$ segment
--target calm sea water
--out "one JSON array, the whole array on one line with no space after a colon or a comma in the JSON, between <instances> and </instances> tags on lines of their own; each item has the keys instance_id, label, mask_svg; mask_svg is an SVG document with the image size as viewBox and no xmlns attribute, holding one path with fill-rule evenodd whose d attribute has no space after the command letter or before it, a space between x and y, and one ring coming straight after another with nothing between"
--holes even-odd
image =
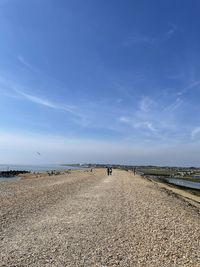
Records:
<instances>
[{"instance_id":1,"label":"calm sea water","mask_svg":"<svg viewBox=\"0 0 200 267\"><path fill-rule=\"evenodd\" d=\"M0 182L4 181L8 182L15 181L19 181L21 178L17 176L13 176L15 177L0 177Z\"/></svg>"},{"instance_id":2,"label":"calm sea water","mask_svg":"<svg viewBox=\"0 0 200 267\"><path fill-rule=\"evenodd\" d=\"M200 183L198 182L187 181L185 180L180 179L166 178L166 179L169 183L184 187L190 188L193 189L200 189Z\"/></svg>"},{"instance_id":3,"label":"calm sea water","mask_svg":"<svg viewBox=\"0 0 200 267\"><path fill-rule=\"evenodd\" d=\"M6 165L0 164L0 171L18 170L22 170L34 172L43 172L55 170L58 171L62 171L72 169L81 169L77 167L66 166L56 165L48 164L50 165ZM20 177L0 177L0 181L16 181L20 179Z\"/></svg>"}]
</instances>

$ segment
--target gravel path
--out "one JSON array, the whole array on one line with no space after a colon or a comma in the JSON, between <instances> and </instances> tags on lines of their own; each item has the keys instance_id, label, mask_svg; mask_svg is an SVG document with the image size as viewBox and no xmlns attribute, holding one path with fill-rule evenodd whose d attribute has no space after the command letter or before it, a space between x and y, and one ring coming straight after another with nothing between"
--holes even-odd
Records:
<instances>
[{"instance_id":1,"label":"gravel path","mask_svg":"<svg viewBox=\"0 0 200 267\"><path fill-rule=\"evenodd\" d=\"M178 198L173 194L169 195L166 191L160 189L154 184L144 179L124 171L114 170L112 176L106 177L106 170L96 170L92 173L82 171L64 175L32 179L24 179L18 182L0 183L0 266L20 267L29 266L41 267L46 266L79 266L95 266L99 267L116 266L129 266L160 267L187 266L196 267L200 266L200 228L200 218L199 211L188 203Z\"/></svg>"}]
</instances>

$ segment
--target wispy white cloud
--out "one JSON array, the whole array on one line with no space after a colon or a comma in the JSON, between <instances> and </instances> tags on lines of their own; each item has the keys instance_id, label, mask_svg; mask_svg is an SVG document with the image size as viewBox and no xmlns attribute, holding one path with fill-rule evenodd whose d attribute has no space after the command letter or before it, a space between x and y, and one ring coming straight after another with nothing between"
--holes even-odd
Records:
<instances>
[{"instance_id":1,"label":"wispy white cloud","mask_svg":"<svg viewBox=\"0 0 200 267\"><path fill-rule=\"evenodd\" d=\"M177 94L177 96L181 96L188 92L189 90L197 87L200 85L200 81L198 80L196 81L194 81L192 82L181 91L180 90Z\"/></svg>"},{"instance_id":2,"label":"wispy white cloud","mask_svg":"<svg viewBox=\"0 0 200 267\"><path fill-rule=\"evenodd\" d=\"M183 125L179 125L178 113L180 115L184 107L184 102L179 96L173 101L169 102L169 99L158 98L153 98L147 95L142 97L140 101L134 105L134 109L128 112L124 115L118 117L118 121L123 125L130 137L132 134L140 135L142 140L143 135L148 135L151 140L156 140L162 143L179 141L179 142L185 138L188 138L188 133L186 137L185 137L187 130ZM138 131L129 130L126 126ZM185 135L182 134L185 133Z\"/></svg>"},{"instance_id":3,"label":"wispy white cloud","mask_svg":"<svg viewBox=\"0 0 200 267\"><path fill-rule=\"evenodd\" d=\"M163 37L163 41L166 40L168 40L176 33L178 29L177 25L172 24L170 29L168 29L170 30L166 32Z\"/></svg>"},{"instance_id":4,"label":"wispy white cloud","mask_svg":"<svg viewBox=\"0 0 200 267\"><path fill-rule=\"evenodd\" d=\"M130 118L129 117L121 116L120 118L119 116L119 121L123 123L131 124L132 126L132 122Z\"/></svg>"},{"instance_id":5,"label":"wispy white cloud","mask_svg":"<svg viewBox=\"0 0 200 267\"><path fill-rule=\"evenodd\" d=\"M56 104L52 102L47 99L40 98L40 97L29 94L22 91L18 89L15 89L15 93L16 92L23 97L28 100L36 104L37 104L50 108L58 110L63 110L67 112L72 113L74 115L79 115L76 112L76 108L75 106L67 105L62 105Z\"/></svg>"},{"instance_id":6,"label":"wispy white cloud","mask_svg":"<svg viewBox=\"0 0 200 267\"><path fill-rule=\"evenodd\" d=\"M76 124L84 127L88 127L90 124L90 118L91 113L86 110L86 112L84 106L77 105L65 103L58 103L54 101L52 101L47 98L42 97L31 93L27 93L27 89L24 89L27 87L19 85L19 83L0 75L0 93L5 96L18 99L23 97L23 99L42 106L46 108L50 108L58 111L62 111L72 114L71 118ZM32 87L31 90L28 91L33 91Z\"/></svg>"},{"instance_id":7,"label":"wispy white cloud","mask_svg":"<svg viewBox=\"0 0 200 267\"><path fill-rule=\"evenodd\" d=\"M146 122L141 122L134 124L135 129L136 128L147 129L151 131L152 132L157 132L157 130L153 125L151 122L145 121Z\"/></svg>"},{"instance_id":8,"label":"wispy white cloud","mask_svg":"<svg viewBox=\"0 0 200 267\"><path fill-rule=\"evenodd\" d=\"M119 121L124 124L134 129L137 129L142 131L143 132L149 132L152 134L158 133L158 132L157 128L153 125L151 114L153 114L154 109L156 106L156 104L154 100L148 96L143 96L141 100L139 101L137 105L134 105L137 107L133 113L132 112L131 116L123 116L119 117ZM153 119L155 120L155 116Z\"/></svg>"},{"instance_id":9,"label":"wispy white cloud","mask_svg":"<svg viewBox=\"0 0 200 267\"><path fill-rule=\"evenodd\" d=\"M52 108L57 109L57 106L49 101L44 99L42 99L38 97L28 94L17 89L14 90L20 95L34 103L48 107Z\"/></svg>"},{"instance_id":10,"label":"wispy white cloud","mask_svg":"<svg viewBox=\"0 0 200 267\"><path fill-rule=\"evenodd\" d=\"M163 109L165 113L166 112L172 112L179 108L183 103L183 100L182 99L178 97L174 102L167 106Z\"/></svg>"},{"instance_id":11,"label":"wispy white cloud","mask_svg":"<svg viewBox=\"0 0 200 267\"><path fill-rule=\"evenodd\" d=\"M183 126L179 125L178 117L176 115L181 112L181 108L184 103L180 96L169 103L170 98L166 97L158 98L160 96L144 95L136 102L136 98L128 100L133 101L133 104L123 105L123 110L119 109L119 104L113 101L111 102L108 98L104 101L88 101L88 99L84 99L74 104L69 105L66 98L64 103L60 103L51 98L51 93L47 96L34 93L34 89L29 87L21 86L18 83L11 80L0 79L0 83L5 85L5 91L9 92L9 97L14 97L25 101L29 101L37 105L43 106L45 108L54 109L54 110L67 112L70 114L66 115L66 119L79 126L89 129L102 130L105 132L105 129L115 134L120 135L124 138L133 138L134 135L139 140L143 140L145 135L148 135L151 140L166 143L170 138L178 140L180 132L182 134L185 129ZM60 114L57 111L56 114ZM188 137L188 131L187 133L187 139Z\"/></svg>"},{"instance_id":12,"label":"wispy white cloud","mask_svg":"<svg viewBox=\"0 0 200 267\"><path fill-rule=\"evenodd\" d=\"M37 73L41 73L41 70L40 70L31 64L20 55L16 58L18 58L19 62L32 71Z\"/></svg>"},{"instance_id":13,"label":"wispy white cloud","mask_svg":"<svg viewBox=\"0 0 200 267\"><path fill-rule=\"evenodd\" d=\"M194 140L199 136L200 139L200 127L196 127L196 128L192 130L191 135L191 139Z\"/></svg>"},{"instance_id":14,"label":"wispy white cloud","mask_svg":"<svg viewBox=\"0 0 200 267\"><path fill-rule=\"evenodd\" d=\"M119 120L120 122L125 124L133 128L138 129L147 130L153 132L157 132L157 130L153 125L151 122L147 121L143 121L135 122L135 120L130 118L131 117L127 117L123 116L119 118Z\"/></svg>"},{"instance_id":15,"label":"wispy white cloud","mask_svg":"<svg viewBox=\"0 0 200 267\"><path fill-rule=\"evenodd\" d=\"M76 124L86 128L104 128L112 130L117 129L111 125L109 124L111 123L105 123L104 121L105 119L102 120L102 115L104 111L105 114L105 111L100 110L99 105L96 104L98 103L92 103L91 107L89 103L89 102L84 103L78 106L79 105L73 105L58 103L48 100L50 99L43 98L39 96L33 95L18 89L15 89L15 92L20 96L27 100L39 105L49 108L53 109L67 112L71 114L72 115L72 119Z\"/></svg>"},{"instance_id":16,"label":"wispy white cloud","mask_svg":"<svg viewBox=\"0 0 200 267\"><path fill-rule=\"evenodd\" d=\"M139 110L143 112L149 112L154 105L155 107L155 102L149 97L148 96L144 96L140 102L139 103Z\"/></svg>"},{"instance_id":17,"label":"wispy white cloud","mask_svg":"<svg viewBox=\"0 0 200 267\"><path fill-rule=\"evenodd\" d=\"M9 97L19 99L23 99L31 102L37 105L43 106L45 108L54 109L54 110L67 112L73 116L71 116L66 118L66 120L70 119L74 123L84 128L97 129L105 129L119 132L121 130L114 125L112 115L108 115L112 109L109 102L102 103L101 101L93 102L95 101L88 101L88 99L82 99L76 103L72 103L68 104L65 98L65 103L56 102L50 99L51 95L48 93L48 98L43 96L34 94L34 89L27 86L22 86L17 82L16 82L11 79L7 79L2 75L0 75L0 94Z\"/></svg>"},{"instance_id":18,"label":"wispy white cloud","mask_svg":"<svg viewBox=\"0 0 200 267\"><path fill-rule=\"evenodd\" d=\"M126 41L124 43L125 46L128 46L136 44L142 44L153 45L160 44L169 40L170 39L171 39L178 29L179 28L175 25L171 25L171 27L168 31L157 37L154 37L142 34L136 34L130 35Z\"/></svg>"}]
</instances>

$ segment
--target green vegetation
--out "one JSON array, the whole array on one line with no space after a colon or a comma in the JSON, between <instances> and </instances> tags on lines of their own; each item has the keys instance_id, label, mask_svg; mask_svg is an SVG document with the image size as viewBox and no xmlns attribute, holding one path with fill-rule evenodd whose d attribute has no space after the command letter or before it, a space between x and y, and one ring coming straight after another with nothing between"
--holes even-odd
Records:
<instances>
[{"instance_id":1,"label":"green vegetation","mask_svg":"<svg viewBox=\"0 0 200 267\"><path fill-rule=\"evenodd\" d=\"M175 170L161 169L137 169L140 171L144 173L144 175L148 175L159 176L171 176L176 174L178 172L173 171Z\"/></svg>"},{"instance_id":2,"label":"green vegetation","mask_svg":"<svg viewBox=\"0 0 200 267\"><path fill-rule=\"evenodd\" d=\"M200 177L195 177L195 175L198 176L199 174L199 172L195 172L195 171L188 168L189 169L168 168L162 167L164 168L150 168L146 167L148 168L138 168L137 170L143 173L144 173L144 175L154 176L163 177L172 177L175 179L180 179L189 181L194 182L200 182Z\"/></svg>"}]
</instances>

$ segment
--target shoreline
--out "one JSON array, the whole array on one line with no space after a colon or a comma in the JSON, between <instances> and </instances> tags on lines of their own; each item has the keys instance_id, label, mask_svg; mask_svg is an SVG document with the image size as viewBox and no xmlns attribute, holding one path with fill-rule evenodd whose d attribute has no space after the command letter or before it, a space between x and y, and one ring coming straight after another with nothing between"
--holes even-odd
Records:
<instances>
[{"instance_id":1,"label":"shoreline","mask_svg":"<svg viewBox=\"0 0 200 267\"><path fill-rule=\"evenodd\" d=\"M188 202L192 205L200 209L200 195L193 193L194 190L187 188L182 187L174 185L175 184L166 183L162 181L157 181L148 177L144 176L140 176L145 179L149 181L158 187L159 189L164 190L169 194L173 194L177 197L182 199L183 200Z\"/></svg>"},{"instance_id":2,"label":"shoreline","mask_svg":"<svg viewBox=\"0 0 200 267\"><path fill-rule=\"evenodd\" d=\"M20 175L19 175L21 178L21 180L28 179L33 179L49 177L56 176L54 177L59 176L70 174L74 174L76 172L91 172L87 169L83 169L79 168L81 169L68 169L67 171L67 169L63 171L64 170L59 171L59 170L50 171L38 172L32 172Z\"/></svg>"}]
</instances>

